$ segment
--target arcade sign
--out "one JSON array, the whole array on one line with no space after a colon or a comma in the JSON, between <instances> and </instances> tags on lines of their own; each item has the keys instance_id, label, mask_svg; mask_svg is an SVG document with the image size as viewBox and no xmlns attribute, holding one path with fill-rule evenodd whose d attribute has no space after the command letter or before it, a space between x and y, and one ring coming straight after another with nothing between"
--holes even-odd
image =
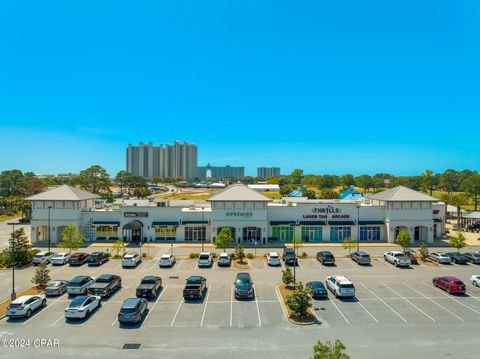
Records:
<instances>
[{"instance_id":1,"label":"arcade sign","mask_svg":"<svg viewBox=\"0 0 480 359\"><path fill-rule=\"evenodd\" d=\"M124 217L148 217L148 212L124 212Z\"/></svg>"},{"instance_id":2,"label":"arcade sign","mask_svg":"<svg viewBox=\"0 0 480 359\"><path fill-rule=\"evenodd\" d=\"M335 219L340 219L351 218L350 214L342 214L343 211L342 208L330 206L329 204L329 206L320 208L312 208L311 212L313 213L311 214L305 214L304 213L303 218L310 219L327 219L329 214L331 214L330 218Z\"/></svg>"}]
</instances>

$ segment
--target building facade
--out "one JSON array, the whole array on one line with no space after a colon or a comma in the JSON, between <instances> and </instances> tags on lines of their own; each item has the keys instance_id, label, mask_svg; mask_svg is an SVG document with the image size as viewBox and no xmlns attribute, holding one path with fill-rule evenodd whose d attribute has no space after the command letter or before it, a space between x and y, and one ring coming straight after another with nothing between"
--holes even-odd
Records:
<instances>
[{"instance_id":1,"label":"building facade","mask_svg":"<svg viewBox=\"0 0 480 359\"><path fill-rule=\"evenodd\" d=\"M280 168L278 167L258 167L257 170L257 177L259 177L266 178L275 176L280 175Z\"/></svg>"},{"instance_id":2,"label":"building facade","mask_svg":"<svg viewBox=\"0 0 480 359\"><path fill-rule=\"evenodd\" d=\"M164 201L156 202L130 200L120 204L108 207L100 205L98 196L64 185L28 198L32 203L32 243L48 240L48 233L53 244L61 239L61 233L68 224L73 223L81 230L87 241L114 241L120 239L129 242L149 241L154 242L211 242L223 227L228 227L237 243L256 243L261 244L291 242L293 238L300 238L306 242L339 242L348 237L358 238L362 242L384 242L393 243L401 228L408 230L413 241L431 243L438 238L443 238L445 234L445 204L421 193L400 186L357 201L325 200L311 200L296 197L273 200L242 184L236 184L212 195L207 201Z\"/></svg>"},{"instance_id":3,"label":"building facade","mask_svg":"<svg viewBox=\"0 0 480 359\"><path fill-rule=\"evenodd\" d=\"M138 176L141 176L150 179L154 176L165 177L182 177L188 180L192 180L196 177L197 171L197 145L186 142L182 143L175 141L173 145L168 144L164 145L154 146L153 143L141 143L137 146L133 146L129 144L126 150L126 171Z\"/></svg>"},{"instance_id":4,"label":"building facade","mask_svg":"<svg viewBox=\"0 0 480 359\"><path fill-rule=\"evenodd\" d=\"M244 167L233 167L228 165L224 166L212 166L208 163L207 166L198 167L197 173L197 177L201 180L210 179L208 178L220 180L226 178L235 178L244 177L245 169Z\"/></svg>"}]
</instances>

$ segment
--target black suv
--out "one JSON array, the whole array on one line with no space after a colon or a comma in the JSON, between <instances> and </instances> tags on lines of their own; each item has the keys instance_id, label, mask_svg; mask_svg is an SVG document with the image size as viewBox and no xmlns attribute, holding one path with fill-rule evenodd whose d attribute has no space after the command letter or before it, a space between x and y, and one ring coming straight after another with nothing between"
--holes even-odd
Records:
<instances>
[{"instance_id":1,"label":"black suv","mask_svg":"<svg viewBox=\"0 0 480 359\"><path fill-rule=\"evenodd\" d=\"M255 294L254 293L253 283L249 274L250 273L238 273L234 284L235 288L234 293L235 291L235 298L237 299L244 298L253 299Z\"/></svg>"},{"instance_id":2,"label":"black suv","mask_svg":"<svg viewBox=\"0 0 480 359\"><path fill-rule=\"evenodd\" d=\"M321 251L316 253L316 258L321 264L325 265L330 264L334 265L335 263L335 258L333 254L329 251Z\"/></svg>"},{"instance_id":3,"label":"black suv","mask_svg":"<svg viewBox=\"0 0 480 359\"><path fill-rule=\"evenodd\" d=\"M108 257L107 253L101 252L92 252L88 257L88 266L100 265L108 261L109 258Z\"/></svg>"},{"instance_id":4,"label":"black suv","mask_svg":"<svg viewBox=\"0 0 480 359\"><path fill-rule=\"evenodd\" d=\"M294 250L289 248L285 248L283 254L283 261L287 264L293 266L297 266L298 264L298 260L296 257Z\"/></svg>"}]
</instances>

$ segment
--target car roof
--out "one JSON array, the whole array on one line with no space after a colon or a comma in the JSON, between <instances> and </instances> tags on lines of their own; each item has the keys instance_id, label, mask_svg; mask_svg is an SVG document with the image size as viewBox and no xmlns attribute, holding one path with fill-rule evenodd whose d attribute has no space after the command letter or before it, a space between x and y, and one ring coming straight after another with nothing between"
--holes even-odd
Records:
<instances>
[{"instance_id":1,"label":"car roof","mask_svg":"<svg viewBox=\"0 0 480 359\"><path fill-rule=\"evenodd\" d=\"M115 276L116 275L110 274L103 274L96 279L109 279Z\"/></svg>"},{"instance_id":2,"label":"car roof","mask_svg":"<svg viewBox=\"0 0 480 359\"><path fill-rule=\"evenodd\" d=\"M202 277L197 275L195 276L190 276L188 279L188 281L199 281L203 278Z\"/></svg>"},{"instance_id":3,"label":"car roof","mask_svg":"<svg viewBox=\"0 0 480 359\"><path fill-rule=\"evenodd\" d=\"M331 277L335 278L337 281L342 282L347 282L351 283L351 281L347 278L345 276L339 275L335 275Z\"/></svg>"},{"instance_id":4,"label":"car roof","mask_svg":"<svg viewBox=\"0 0 480 359\"><path fill-rule=\"evenodd\" d=\"M228 256L228 253L224 252L223 252L218 255L220 256Z\"/></svg>"},{"instance_id":5,"label":"car roof","mask_svg":"<svg viewBox=\"0 0 480 359\"><path fill-rule=\"evenodd\" d=\"M84 255L87 253L81 252L75 252L71 255L74 256L80 255Z\"/></svg>"},{"instance_id":6,"label":"car roof","mask_svg":"<svg viewBox=\"0 0 480 359\"><path fill-rule=\"evenodd\" d=\"M129 256L133 256L137 253L126 253L124 256L124 257Z\"/></svg>"},{"instance_id":7,"label":"car roof","mask_svg":"<svg viewBox=\"0 0 480 359\"><path fill-rule=\"evenodd\" d=\"M325 254L328 255L333 255L331 251L320 251L319 253Z\"/></svg>"},{"instance_id":8,"label":"car roof","mask_svg":"<svg viewBox=\"0 0 480 359\"><path fill-rule=\"evenodd\" d=\"M211 255L211 252L201 252L200 255Z\"/></svg>"},{"instance_id":9,"label":"car roof","mask_svg":"<svg viewBox=\"0 0 480 359\"><path fill-rule=\"evenodd\" d=\"M143 280L144 279L149 280L154 279L155 281L158 277L159 280L160 278L159 276L149 275L150 276L145 276L141 279Z\"/></svg>"},{"instance_id":10,"label":"car roof","mask_svg":"<svg viewBox=\"0 0 480 359\"><path fill-rule=\"evenodd\" d=\"M278 256L278 253L276 252L269 252L268 255L270 256L274 255Z\"/></svg>"},{"instance_id":11,"label":"car roof","mask_svg":"<svg viewBox=\"0 0 480 359\"><path fill-rule=\"evenodd\" d=\"M450 281L460 281L462 280L458 278L453 276L441 276L441 278L445 278Z\"/></svg>"},{"instance_id":12,"label":"car roof","mask_svg":"<svg viewBox=\"0 0 480 359\"><path fill-rule=\"evenodd\" d=\"M92 252L91 255L99 255L103 254L103 252Z\"/></svg>"},{"instance_id":13,"label":"car roof","mask_svg":"<svg viewBox=\"0 0 480 359\"><path fill-rule=\"evenodd\" d=\"M24 295L26 296L22 296L13 301L12 304L24 303L25 302L29 299L35 296L33 295Z\"/></svg>"},{"instance_id":14,"label":"car roof","mask_svg":"<svg viewBox=\"0 0 480 359\"><path fill-rule=\"evenodd\" d=\"M363 251L359 251L355 253L358 253L356 254L363 255L367 255L369 254Z\"/></svg>"},{"instance_id":15,"label":"car roof","mask_svg":"<svg viewBox=\"0 0 480 359\"><path fill-rule=\"evenodd\" d=\"M79 275L81 276L77 276L72 279L71 282L76 281L81 281L86 278L90 276L83 275Z\"/></svg>"},{"instance_id":16,"label":"car roof","mask_svg":"<svg viewBox=\"0 0 480 359\"><path fill-rule=\"evenodd\" d=\"M122 308L126 308L124 309L131 308L136 308L138 304L141 300L141 298L127 298L123 303L121 307Z\"/></svg>"},{"instance_id":17,"label":"car roof","mask_svg":"<svg viewBox=\"0 0 480 359\"><path fill-rule=\"evenodd\" d=\"M308 282L313 286L320 286L324 287L324 286L323 282L319 281L310 281L312 282Z\"/></svg>"},{"instance_id":18,"label":"car roof","mask_svg":"<svg viewBox=\"0 0 480 359\"><path fill-rule=\"evenodd\" d=\"M242 272L237 274L237 278L250 278L250 274L245 272Z\"/></svg>"},{"instance_id":19,"label":"car roof","mask_svg":"<svg viewBox=\"0 0 480 359\"><path fill-rule=\"evenodd\" d=\"M171 254L164 254L160 256L162 257L160 258L170 258Z\"/></svg>"}]
</instances>

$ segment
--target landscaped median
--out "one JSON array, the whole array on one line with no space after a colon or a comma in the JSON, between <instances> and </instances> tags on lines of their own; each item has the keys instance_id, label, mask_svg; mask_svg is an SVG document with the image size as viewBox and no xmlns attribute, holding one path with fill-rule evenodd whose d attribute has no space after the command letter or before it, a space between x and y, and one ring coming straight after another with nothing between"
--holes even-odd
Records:
<instances>
[{"instance_id":1,"label":"landscaped median","mask_svg":"<svg viewBox=\"0 0 480 359\"><path fill-rule=\"evenodd\" d=\"M17 298L27 295L36 295L44 293L44 290L39 287L35 286L30 288L29 288L17 293ZM0 319L3 319L6 315L7 307L10 305L11 301L10 299L3 300L5 301L0 302Z\"/></svg>"},{"instance_id":2,"label":"landscaped median","mask_svg":"<svg viewBox=\"0 0 480 359\"><path fill-rule=\"evenodd\" d=\"M288 321L296 325L306 325L321 324L321 322L312 309L310 293L305 289L302 283L297 283L296 289L290 285L280 284L276 286L276 291L280 301L284 315Z\"/></svg>"}]
</instances>

